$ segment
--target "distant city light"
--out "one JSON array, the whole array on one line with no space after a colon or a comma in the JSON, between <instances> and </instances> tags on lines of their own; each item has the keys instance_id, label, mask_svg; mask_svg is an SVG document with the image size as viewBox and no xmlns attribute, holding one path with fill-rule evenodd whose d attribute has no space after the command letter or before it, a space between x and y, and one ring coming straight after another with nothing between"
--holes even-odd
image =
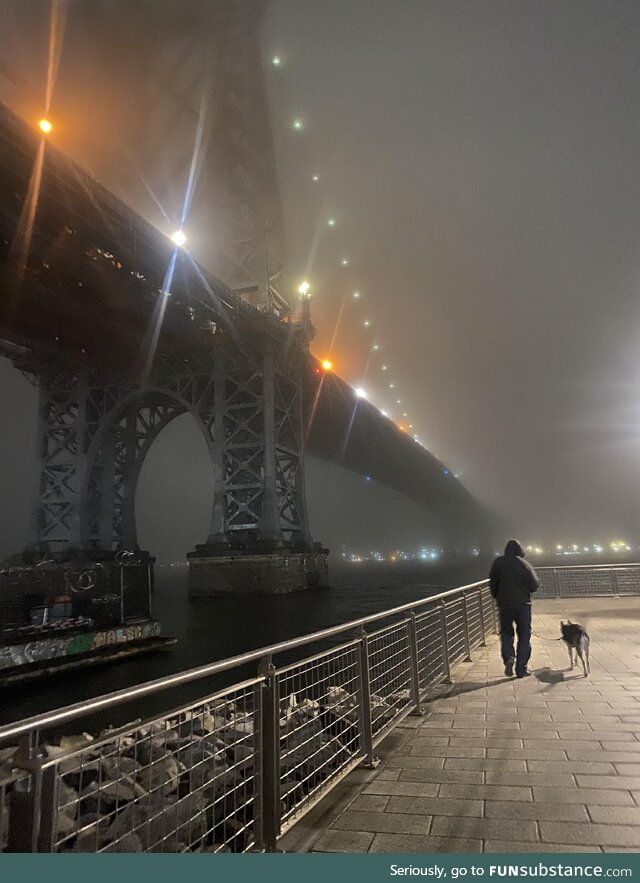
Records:
<instances>
[{"instance_id":1,"label":"distant city light","mask_svg":"<svg viewBox=\"0 0 640 883\"><path fill-rule=\"evenodd\" d=\"M310 297L310 293L311 287L308 281L304 280L298 288L298 293L303 297Z\"/></svg>"},{"instance_id":2,"label":"distant city light","mask_svg":"<svg viewBox=\"0 0 640 883\"><path fill-rule=\"evenodd\" d=\"M381 368L382 371L386 371L388 370L386 365L382 365Z\"/></svg>"},{"instance_id":3,"label":"distant city light","mask_svg":"<svg viewBox=\"0 0 640 883\"><path fill-rule=\"evenodd\" d=\"M292 128L297 131L301 131L303 129L304 125L301 119L299 118L295 118L292 122Z\"/></svg>"},{"instance_id":4,"label":"distant city light","mask_svg":"<svg viewBox=\"0 0 640 883\"><path fill-rule=\"evenodd\" d=\"M312 177L312 181L317 182L319 181L319 175L315 174Z\"/></svg>"},{"instance_id":5,"label":"distant city light","mask_svg":"<svg viewBox=\"0 0 640 883\"><path fill-rule=\"evenodd\" d=\"M360 291L354 291L353 294L353 298L356 299L360 299L361 295Z\"/></svg>"},{"instance_id":6,"label":"distant city light","mask_svg":"<svg viewBox=\"0 0 640 883\"><path fill-rule=\"evenodd\" d=\"M380 412L382 416L387 417L389 416L387 412L383 410Z\"/></svg>"},{"instance_id":7,"label":"distant city light","mask_svg":"<svg viewBox=\"0 0 640 883\"><path fill-rule=\"evenodd\" d=\"M44 118L39 121L38 125L41 131L45 134L49 134L52 130L53 127L51 121L45 118Z\"/></svg>"},{"instance_id":8,"label":"distant city light","mask_svg":"<svg viewBox=\"0 0 640 883\"><path fill-rule=\"evenodd\" d=\"M281 56L277 55L272 56L271 62L273 66L277 67L281 66L282 62Z\"/></svg>"},{"instance_id":9,"label":"distant city light","mask_svg":"<svg viewBox=\"0 0 640 883\"><path fill-rule=\"evenodd\" d=\"M374 344L373 346L373 350L376 351L378 351L380 348L378 344Z\"/></svg>"},{"instance_id":10,"label":"distant city light","mask_svg":"<svg viewBox=\"0 0 640 883\"><path fill-rule=\"evenodd\" d=\"M400 399L397 399L396 402L396 404L400 404L402 403Z\"/></svg>"},{"instance_id":11,"label":"distant city light","mask_svg":"<svg viewBox=\"0 0 640 883\"><path fill-rule=\"evenodd\" d=\"M369 327L371 323L370 320L366 319L368 320L364 320L363 324L365 327Z\"/></svg>"},{"instance_id":12,"label":"distant city light","mask_svg":"<svg viewBox=\"0 0 640 883\"><path fill-rule=\"evenodd\" d=\"M363 388L359 387L355 389L355 392L358 398L366 398L366 392Z\"/></svg>"},{"instance_id":13,"label":"distant city light","mask_svg":"<svg viewBox=\"0 0 640 883\"><path fill-rule=\"evenodd\" d=\"M177 230L171 235L171 239L177 246L182 247L186 242L187 238L185 234L182 230Z\"/></svg>"},{"instance_id":14,"label":"distant city light","mask_svg":"<svg viewBox=\"0 0 640 883\"><path fill-rule=\"evenodd\" d=\"M349 261L347 258L343 258L341 261L341 265L345 267L349 265Z\"/></svg>"},{"instance_id":15,"label":"distant city light","mask_svg":"<svg viewBox=\"0 0 640 883\"><path fill-rule=\"evenodd\" d=\"M327 359L326 359L322 361L322 367L325 371L329 371L333 368L333 364L331 360Z\"/></svg>"},{"instance_id":16,"label":"distant city light","mask_svg":"<svg viewBox=\"0 0 640 883\"><path fill-rule=\"evenodd\" d=\"M336 221L335 218L331 217L330 217L327 222L327 225L331 227L333 227L336 225Z\"/></svg>"},{"instance_id":17,"label":"distant city light","mask_svg":"<svg viewBox=\"0 0 640 883\"><path fill-rule=\"evenodd\" d=\"M390 389L395 389L395 385L394 383L390 383L389 386Z\"/></svg>"}]
</instances>

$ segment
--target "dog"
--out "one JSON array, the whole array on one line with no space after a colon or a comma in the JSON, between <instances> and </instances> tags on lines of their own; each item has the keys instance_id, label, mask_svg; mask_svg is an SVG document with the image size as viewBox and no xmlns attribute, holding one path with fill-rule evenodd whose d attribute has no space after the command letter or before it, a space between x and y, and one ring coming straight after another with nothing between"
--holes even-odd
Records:
<instances>
[{"instance_id":1,"label":"dog","mask_svg":"<svg viewBox=\"0 0 640 883\"><path fill-rule=\"evenodd\" d=\"M573 651L576 650L576 661L578 656L584 668L584 677L587 677L590 672L589 661L589 637L585 629L580 624L575 624L568 620L567 623L561 622L561 639L567 644L572 671L574 667L574 662Z\"/></svg>"}]
</instances>

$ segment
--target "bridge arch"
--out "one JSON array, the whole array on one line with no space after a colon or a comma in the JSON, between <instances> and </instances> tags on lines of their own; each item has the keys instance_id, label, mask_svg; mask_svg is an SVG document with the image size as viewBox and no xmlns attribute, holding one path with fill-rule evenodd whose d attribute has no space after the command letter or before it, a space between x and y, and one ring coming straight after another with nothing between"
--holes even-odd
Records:
<instances>
[{"instance_id":1,"label":"bridge arch","mask_svg":"<svg viewBox=\"0 0 640 883\"><path fill-rule=\"evenodd\" d=\"M98 406L95 414L89 415L88 425L93 415L95 427L87 451L82 492L82 547L105 551L135 548L138 544L135 508L135 496L141 470L150 449L163 430L177 418L189 412L206 443L211 465L211 481L215 487L216 467L213 432L213 420L209 418L211 407L204 407L200 401L197 406L175 391L160 387L153 387L140 391L128 391L116 396L113 406L103 412ZM210 542L219 523L222 501L214 496L209 532Z\"/></svg>"}]
</instances>

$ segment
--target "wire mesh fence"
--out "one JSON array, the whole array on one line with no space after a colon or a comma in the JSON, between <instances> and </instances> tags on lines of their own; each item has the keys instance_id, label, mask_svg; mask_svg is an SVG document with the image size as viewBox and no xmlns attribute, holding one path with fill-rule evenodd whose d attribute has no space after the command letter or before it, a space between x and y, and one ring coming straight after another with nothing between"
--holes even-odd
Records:
<instances>
[{"instance_id":1,"label":"wire mesh fence","mask_svg":"<svg viewBox=\"0 0 640 883\"><path fill-rule=\"evenodd\" d=\"M592 597L612 595L640 595L640 564L622 564L620 565L597 565L549 567L536 568L541 583L537 594L543 598L565 597Z\"/></svg>"},{"instance_id":2,"label":"wire mesh fence","mask_svg":"<svg viewBox=\"0 0 640 883\"><path fill-rule=\"evenodd\" d=\"M59 746L44 744L47 756L42 766L43 786L42 816L39 839L42 851L69 852L140 852L245 851L255 844L255 688L260 682L259 678L162 717L93 739L87 734L62 739Z\"/></svg>"},{"instance_id":3,"label":"wire mesh fence","mask_svg":"<svg viewBox=\"0 0 640 883\"><path fill-rule=\"evenodd\" d=\"M7 779L0 779L0 848L12 851L75 852L240 852L275 849L278 838L357 765L374 763L373 747L406 715L420 710L420 701L429 688L450 677L452 665L463 659L495 629L492 598L485 581L310 635L84 703L0 729L0 745L20 736L19 766L5 749ZM94 709L124 704L135 695L162 691L224 670L229 672L251 661L259 662L258 675L155 718L93 735L53 736L65 722L89 718ZM280 653L326 641L342 633L345 642L293 663L277 667L272 660Z\"/></svg>"}]
</instances>

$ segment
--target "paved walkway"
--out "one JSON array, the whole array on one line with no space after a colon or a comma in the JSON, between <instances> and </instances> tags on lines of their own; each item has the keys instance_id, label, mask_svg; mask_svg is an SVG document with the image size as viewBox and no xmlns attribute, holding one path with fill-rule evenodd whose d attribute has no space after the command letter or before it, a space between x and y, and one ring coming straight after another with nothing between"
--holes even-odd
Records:
<instances>
[{"instance_id":1,"label":"paved walkway","mask_svg":"<svg viewBox=\"0 0 640 883\"><path fill-rule=\"evenodd\" d=\"M374 771L357 770L285 838L284 849L330 852L546 852L639 851L640 841L640 598L539 601L534 608L533 677L521 680L505 679L495 638L474 653L473 663L462 663L453 671L454 685L438 689L426 706L424 718L410 717L378 748L383 763ZM553 641L559 634L559 619L568 617L586 626L591 636L592 675L585 680L581 670L568 671L568 656L564 643Z\"/></svg>"}]
</instances>

